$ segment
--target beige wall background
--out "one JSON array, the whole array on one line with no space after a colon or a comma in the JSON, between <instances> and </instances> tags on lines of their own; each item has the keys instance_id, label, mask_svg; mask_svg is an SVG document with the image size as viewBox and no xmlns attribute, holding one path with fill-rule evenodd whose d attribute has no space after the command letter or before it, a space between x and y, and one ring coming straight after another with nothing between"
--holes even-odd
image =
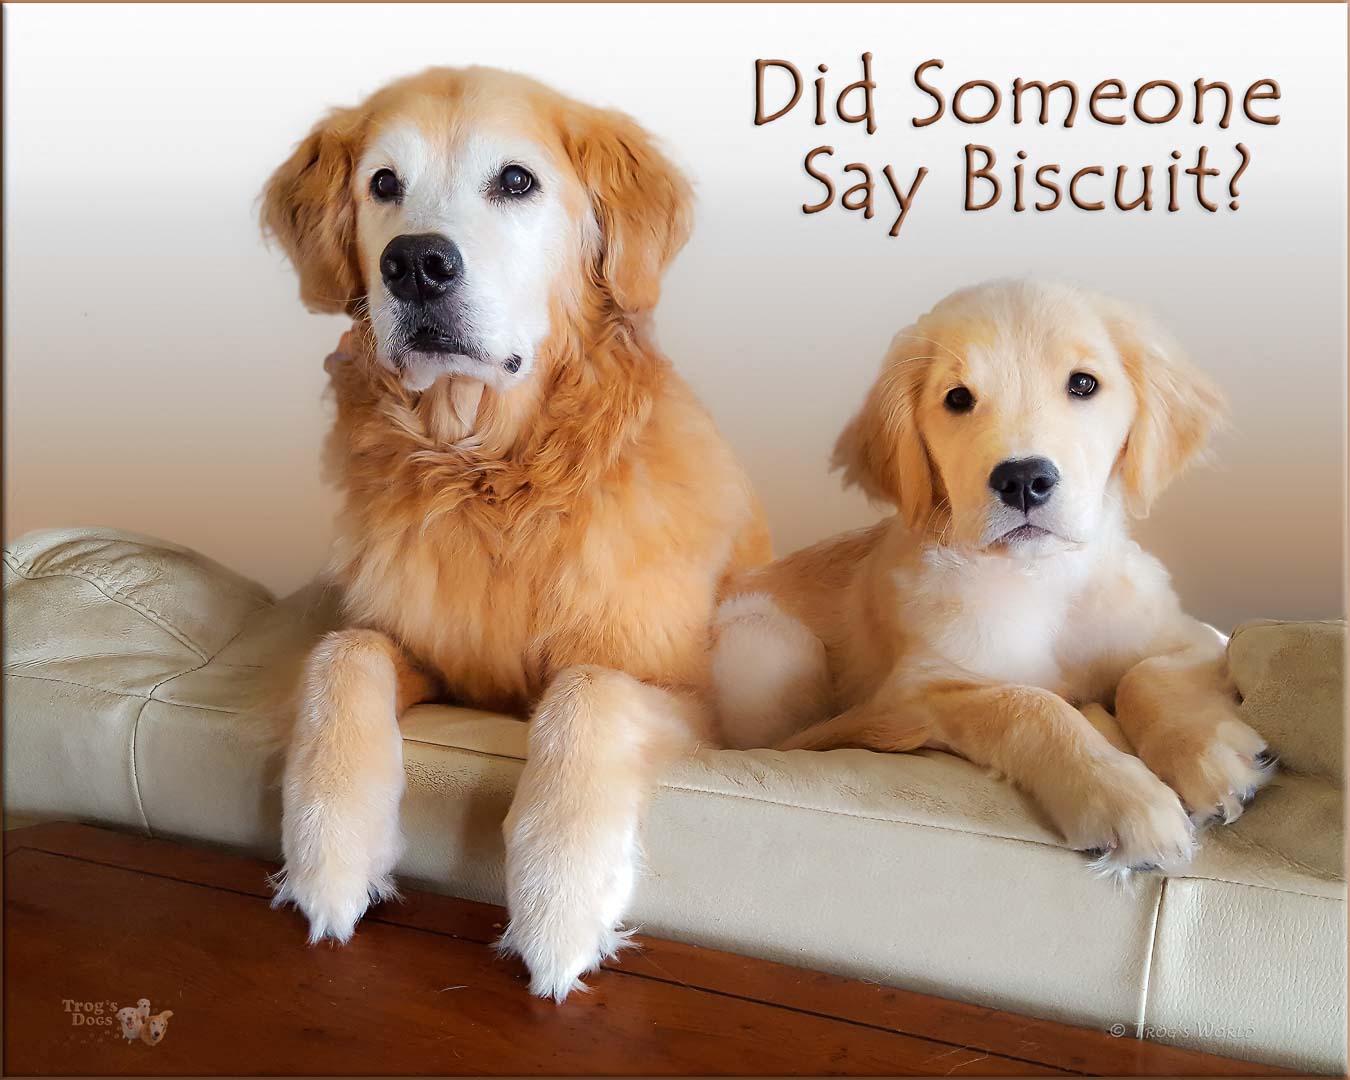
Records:
<instances>
[{"instance_id":1,"label":"beige wall background","mask_svg":"<svg viewBox=\"0 0 1350 1080\"><path fill-rule=\"evenodd\" d=\"M889 336L953 288L996 275L1034 273L1073 277L1152 307L1233 399L1233 427L1215 443L1217 465L1184 478L1138 532L1167 561L1190 608L1224 627L1248 616L1329 616L1343 613L1345 326L1346 10L1342 5L944 6L881 7L433 6L9 7L4 14L6 538L43 526L96 522L164 536L198 548L282 592L302 584L324 561L336 498L319 480L319 448L328 417L321 361L344 324L303 312L290 269L258 237L253 200L265 178L326 106L352 102L392 77L432 64L488 63L523 70L593 102L624 108L661 136L695 181L700 199L696 236L673 270L658 318L663 343L710 408L755 477L783 552L880 515L825 471L831 442L872 379ZM1070 78L1085 88L1114 75L1133 88L1151 79L1280 80L1280 125L1106 127L1081 119L1073 129L1011 124L1010 105L989 125L909 125L930 106L911 81L915 66L933 56L947 64L934 78L949 93L965 79ZM1031 163L1153 165L1161 177L1174 147L1190 158L1203 143L1227 171L1239 140L1252 150L1237 212L1207 213L1186 197L1178 213L1012 213L1009 198L984 214L961 211L963 147L970 140L996 147L1004 174L1022 148ZM879 130L810 124L809 101L767 128L751 126L754 58L781 57L856 79L862 50L873 51ZM848 161L929 171L899 238L889 238L890 202L881 191L876 216L799 210L821 190L801 169L807 149L833 144L832 176Z\"/></svg>"}]
</instances>

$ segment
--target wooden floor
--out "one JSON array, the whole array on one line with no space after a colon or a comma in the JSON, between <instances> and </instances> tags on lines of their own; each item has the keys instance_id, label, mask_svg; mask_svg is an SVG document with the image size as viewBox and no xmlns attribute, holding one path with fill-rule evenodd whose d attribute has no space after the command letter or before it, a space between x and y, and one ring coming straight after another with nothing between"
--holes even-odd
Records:
<instances>
[{"instance_id":1,"label":"wooden floor","mask_svg":"<svg viewBox=\"0 0 1350 1080\"><path fill-rule=\"evenodd\" d=\"M44 825L5 835L4 1070L5 1074L168 1074L827 1075L1274 1074L1272 1069L655 939L590 979L594 991L557 1005L528 996L522 967L490 949L504 918L501 909L424 893L368 914L350 945L306 947L301 916L268 908L267 863L77 825ZM123 1041L113 1011L147 997L154 1013L173 1011L159 1045Z\"/></svg>"}]
</instances>

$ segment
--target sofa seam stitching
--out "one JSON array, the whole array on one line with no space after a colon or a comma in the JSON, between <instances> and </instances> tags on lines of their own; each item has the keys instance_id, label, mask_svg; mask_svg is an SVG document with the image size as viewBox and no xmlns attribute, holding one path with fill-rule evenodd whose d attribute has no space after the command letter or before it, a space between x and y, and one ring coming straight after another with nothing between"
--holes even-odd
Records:
<instances>
[{"instance_id":1,"label":"sofa seam stitching","mask_svg":"<svg viewBox=\"0 0 1350 1080\"><path fill-rule=\"evenodd\" d=\"M237 594L260 600L264 606L274 606L278 600L265 587L210 559L201 552L143 539L129 542L136 548L165 555L186 557L203 570L212 571L212 576L221 584L227 586ZM79 569L37 569L40 556L52 554L56 549L48 549L24 560L10 548L4 548L4 558L9 565L23 576L32 580L67 574L78 574L80 570L93 575L107 568L106 562L95 559L84 560ZM118 537L104 536L104 540L118 541ZM211 562L212 566L205 566L200 560ZM216 571L223 571L226 576L222 578ZM109 588L118 588L109 581Z\"/></svg>"},{"instance_id":2,"label":"sofa seam stitching","mask_svg":"<svg viewBox=\"0 0 1350 1080\"><path fill-rule=\"evenodd\" d=\"M1161 883L1153 913L1151 925L1149 945L1140 997L1138 1018L1136 1024L1136 1038L1142 1039L1148 1015L1148 1007L1152 984L1152 976L1160 939L1159 932L1162 908L1167 890L1169 879L1164 877Z\"/></svg>"},{"instance_id":3,"label":"sofa seam stitching","mask_svg":"<svg viewBox=\"0 0 1350 1080\"><path fill-rule=\"evenodd\" d=\"M152 700L156 700L154 694L164 684L183 675L199 669L209 663L209 658L194 666L164 677L155 683L144 698L133 723L130 744L130 759L133 792L138 810L141 815L146 834L153 837L154 833L145 811L141 793L137 751L139 728L145 709Z\"/></svg>"},{"instance_id":4,"label":"sofa seam stitching","mask_svg":"<svg viewBox=\"0 0 1350 1080\"><path fill-rule=\"evenodd\" d=\"M229 716L243 716L249 711L245 709L229 709L217 706L189 703L170 699L154 698L154 702L177 708L204 711ZM189 674L192 672L185 672L181 674Z\"/></svg>"},{"instance_id":5,"label":"sofa seam stitching","mask_svg":"<svg viewBox=\"0 0 1350 1080\"><path fill-rule=\"evenodd\" d=\"M147 836L153 837L154 833L149 823L141 795L136 751L140 722L144 712L151 699L146 696L137 712L132 728L130 744L130 768L132 783L132 789L138 811L142 819L143 825Z\"/></svg>"},{"instance_id":6,"label":"sofa seam stitching","mask_svg":"<svg viewBox=\"0 0 1350 1080\"><path fill-rule=\"evenodd\" d=\"M244 631L242 626L219 650L199 663L168 675L157 681L146 694L129 693L80 682L13 671L5 671L6 677L56 683L60 685L68 685L142 702L132 723L130 750L132 793L136 807L147 835L154 837L153 830L148 821L140 791L140 783L136 755L140 723L145 709L152 701L177 707L196 707L168 701L154 697L158 690L168 683L199 670L208 665ZM236 709L231 715L239 714Z\"/></svg>"},{"instance_id":7,"label":"sofa seam stitching","mask_svg":"<svg viewBox=\"0 0 1350 1080\"><path fill-rule=\"evenodd\" d=\"M1192 874L1178 874L1167 876L1166 881L1191 881L1200 883L1213 882L1239 887L1278 892L1288 895L1301 896L1314 899L1345 903L1345 897L1328 897L1316 892L1285 888L1280 886L1240 881L1228 878L1215 876L1200 876ZM1328 884L1345 886L1345 882L1341 879L1322 878Z\"/></svg>"},{"instance_id":8,"label":"sofa seam stitching","mask_svg":"<svg viewBox=\"0 0 1350 1080\"><path fill-rule=\"evenodd\" d=\"M214 652L197 664L160 679L151 689L137 712L131 735L131 768L134 794L147 834L154 837L153 832L144 809L140 791L140 782L136 752L140 723L146 708L151 701L168 704L155 697L158 690L168 683L206 667L222 652L240 636L246 626L240 626L233 635Z\"/></svg>"},{"instance_id":9,"label":"sofa seam stitching","mask_svg":"<svg viewBox=\"0 0 1350 1080\"><path fill-rule=\"evenodd\" d=\"M115 690L110 688L67 679L62 679L47 675L38 675L7 668L4 672L5 677L55 683L61 685L67 685L135 700L148 700L148 694Z\"/></svg>"},{"instance_id":10,"label":"sofa seam stitching","mask_svg":"<svg viewBox=\"0 0 1350 1080\"><path fill-rule=\"evenodd\" d=\"M153 836L144 807L140 792L140 787L136 764L136 744L140 720L145 708L152 699L149 695L128 693L82 683L43 676L36 676L14 671L5 671L5 677L56 683L60 685L70 685L131 700L139 700L141 704L133 721L130 742L131 788L135 806L142 820L143 827L147 835ZM159 683L149 691L152 695Z\"/></svg>"},{"instance_id":11,"label":"sofa seam stitching","mask_svg":"<svg viewBox=\"0 0 1350 1080\"><path fill-rule=\"evenodd\" d=\"M165 677L155 684L149 693L149 700L154 700L158 702L178 706L177 702L167 702L155 697L158 690L169 683L203 668L216 660L218 656L231 646L248 627L247 621L242 625L208 657L195 666Z\"/></svg>"},{"instance_id":12,"label":"sofa seam stitching","mask_svg":"<svg viewBox=\"0 0 1350 1080\"><path fill-rule=\"evenodd\" d=\"M164 615L140 601L134 599L122 589L103 578L90 572L72 569L43 572L32 572L30 566L16 565L8 556L6 560L14 571L26 580L34 581L60 577L69 577L84 581L92 586L110 600L137 613L165 631L202 659L209 660L206 649Z\"/></svg>"},{"instance_id":13,"label":"sofa seam stitching","mask_svg":"<svg viewBox=\"0 0 1350 1080\"><path fill-rule=\"evenodd\" d=\"M3 673L6 678L24 679L77 687L97 692L139 701L151 700L178 708L192 709L230 715L242 715L246 710L240 709L229 709L218 706L177 701L155 697L151 698L148 693L138 693L116 690L112 688L74 680L57 678L49 675L39 675L7 668ZM149 693L154 693L165 683L200 669L201 665L167 677L155 686Z\"/></svg>"},{"instance_id":14,"label":"sofa seam stitching","mask_svg":"<svg viewBox=\"0 0 1350 1080\"><path fill-rule=\"evenodd\" d=\"M1255 849L1265 855L1279 860L1288 866L1294 869L1324 880L1338 881L1344 879L1336 878L1324 878L1321 871L1310 865L1269 847L1254 839L1230 832L1228 835L1232 841L1242 846Z\"/></svg>"}]
</instances>

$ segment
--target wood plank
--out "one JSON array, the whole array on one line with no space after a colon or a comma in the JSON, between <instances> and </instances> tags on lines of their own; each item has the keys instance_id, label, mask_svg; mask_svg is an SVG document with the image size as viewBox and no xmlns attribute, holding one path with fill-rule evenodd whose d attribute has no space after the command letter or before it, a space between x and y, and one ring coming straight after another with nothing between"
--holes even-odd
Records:
<instances>
[{"instance_id":1,"label":"wood plank","mask_svg":"<svg viewBox=\"0 0 1350 1080\"><path fill-rule=\"evenodd\" d=\"M641 939L642 949L627 952L593 981L599 989L631 986L649 983L724 1003L771 1007L799 1017L917 1040L926 1048L912 1062L926 1071L975 1071L980 1054L999 1061L998 1071L1008 1072L1034 1065L1044 1071L1171 1075L1275 1075L1280 1070L1129 1038L1113 1038L1103 1033L668 941ZM272 865L208 850L70 824L52 824L6 834L6 852L46 852L233 893L239 897L265 901L270 895L265 881ZM504 914L500 908L427 893L411 893L406 903L381 905L368 916L352 944L337 953L369 949L368 941L399 930L433 933L480 949L500 934ZM294 947L303 940L303 921L296 913L266 912L265 936L289 957L283 981L294 982ZM526 997L518 965L481 956L513 979L508 994ZM719 1031L727 1019L721 1005L708 1022ZM569 999L561 1013L595 997ZM891 1062L885 1071L905 1071ZM530 1007L555 1008L532 1001ZM855 1061L846 1070L860 1071Z\"/></svg>"}]
</instances>

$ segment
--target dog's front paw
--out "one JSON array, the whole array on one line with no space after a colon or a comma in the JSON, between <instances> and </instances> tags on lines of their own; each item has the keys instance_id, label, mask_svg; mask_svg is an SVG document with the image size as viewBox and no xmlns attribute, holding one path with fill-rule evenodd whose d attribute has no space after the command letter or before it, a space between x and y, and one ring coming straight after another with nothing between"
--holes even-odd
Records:
<instances>
[{"instance_id":1,"label":"dog's front paw","mask_svg":"<svg viewBox=\"0 0 1350 1080\"><path fill-rule=\"evenodd\" d=\"M356 924L371 903L399 896L391 875L404 846L397 818L397 797L372 804L350 796L302 805L288 797L296 794L293 788L284 801L283 842L284 868L273 878L274 908L291 902L305 915L309 923L308 942L315 943L326 938L342 942L350 940Z\"/></svg>"},{"instance_id":2,"label":"dog's front paw","mask_svg":"<svg viewBox=\"0 0 1350 1080\"><path fill-rule=\"evenodd\" d=\"M580 977L598 967L627 944L630 932L617 928L633 890L637 866L636 843L632 830L620 827L593 829L580 833L540 816L528 828L508 820L506 876L510 921L498 947L504 952L518 954L530 973L530 993L562 1002L570 992L587 990Z\"/></svg>"},{"instance_id":3,"label":"dog's front paw","mask_svg":"<svg viewBox=\"0 0 1350 1080\"><path fill-rule=\"evenodd\" d=\"M1236 708L1225 701L1212 703L1181 723L1158 725L1139 751L1156 774L1178 793L1198 826L1216 819L1229 824L1240 816L1247 802L1274 776L1276 761L1261 736L1238 718Z\"/></svg>"},{"instance_id":4,"label":"dog's front paw","mask_svg":"<svg viewBox=\"0 0 1350 1080\"><path fill-rule=\"evenodd\" d=\"M350 939L357 923L371 903L399 897L390 875L356 871L349 867L340 868L288 865L271 880L275 891L272 903L274 907L292 904L305 916L309 924L308 941L312 944L328 938L343 944Z\"/></svg>"},{"instance_id":5,"label":"dog's front paw","mask_svg":"<svg viewBox=\"0 0 1350 1080\"><path fill-rule=\"evenodd\" d=\"M573 991L585 992L588 988L580 977L595 970L629 944L630 931L620 930L582 903L569 903L556 897L528 913L513 916L498 946L502 952L519 955L530 973L530 993L561 1002Z\"/></svg>"},{"instance_id":6,"label":"dog's front paw","mask_svg":"<svg viewBox=\"0 0 1350 1080\"><path fill-rule=\"evenodd\" d=\"M1071 782L1056 783L1050 797L1042 800L1055 824L1073 849L1099 853L1095 867L1109 873L1156 868L1173 869L1190 861L1195 851L1194 828L1176 794L1135 756L1115 751Z\"/></svg>"}]
</instances>

